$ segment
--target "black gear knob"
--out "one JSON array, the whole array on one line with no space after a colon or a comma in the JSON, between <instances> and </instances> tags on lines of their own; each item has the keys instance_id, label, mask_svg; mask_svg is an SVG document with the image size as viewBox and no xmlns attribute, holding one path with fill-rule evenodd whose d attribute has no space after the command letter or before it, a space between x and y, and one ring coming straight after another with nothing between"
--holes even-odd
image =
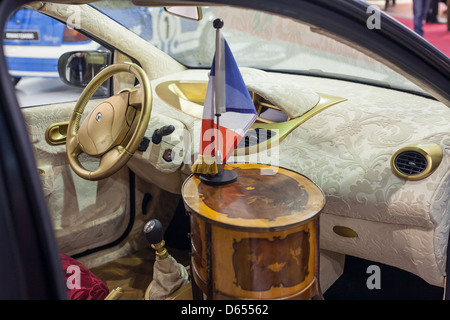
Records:
<instances>
[{"instance_id":1,"label":"black gear knob","mask_svg":"<svg viewBox=\"0 0 450 320\"><path fill-rule=\"evenodd\" d=\"M163 229L162 225L160 221L156 219L152 219L145 224L144 229L144 233L146 238L149 242L151 244L157 244L163 241Z\"/></svg>"},{"instance_id":2,"label":"black gear knob","mask_svg":"<svg viewBox=\"0 0 450 320\"><path fill-rule=\"evenodd\" d=\"M165 243L163 239L163 229L162 225L160 221L156 219L152 219L147 222L144 226L144 234L147 240L150 244L152 248L156 250L156 255L163 259L167 257L168 253L165 247L164 248Z\"/></svg>"}]
</instances>

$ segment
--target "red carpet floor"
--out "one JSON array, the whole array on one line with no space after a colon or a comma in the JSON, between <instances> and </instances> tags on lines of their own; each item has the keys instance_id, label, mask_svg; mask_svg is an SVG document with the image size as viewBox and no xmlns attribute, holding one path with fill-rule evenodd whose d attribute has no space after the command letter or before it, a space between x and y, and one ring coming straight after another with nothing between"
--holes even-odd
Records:
<instances>
[{"instance_id":1,"label":"red carpet floor","mask_svg":"<svg viewBox=\"0 0 450 320\"><path fill-rule=\"evenodd\" d=\"M447 24L432 24L424 23L424 38L427 40L444 53L450 57L450 31L447 31ZM401 18L394 18L411 29L413 29L413 21L409 19Z\"/></svg>"}]
</instances>

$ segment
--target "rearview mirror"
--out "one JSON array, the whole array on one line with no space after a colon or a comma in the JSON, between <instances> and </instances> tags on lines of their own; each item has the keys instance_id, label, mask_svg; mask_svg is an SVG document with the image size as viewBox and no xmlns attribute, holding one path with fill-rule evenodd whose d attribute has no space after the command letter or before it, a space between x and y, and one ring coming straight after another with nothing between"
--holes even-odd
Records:
<instances>
[{"instance_id":1,"label":"rearview mirror","mask_svg":"<svg viewBox=\"0 0 450 320\"><path fill-rule=\"evenodd\" d=\"M169 13L180 17L198 21L202 19L202 11L201 7L187 6L173 6L169 7L164 7L164 10Z\"/></svg>"},{"instance_id":2,"label":"rearview mirror","mask_svg":"<svg viewBox=\"0 0 450 320\"><path fill-rule=\"evenodd\" d=\"M58 72L61 80L66 84L79 87L85 87L92 79L99 72L105 67L109 65L111 56L110 51L74 51L72 52L68 52L61 55L58 61Z\"/></svg>"}]
</instances>

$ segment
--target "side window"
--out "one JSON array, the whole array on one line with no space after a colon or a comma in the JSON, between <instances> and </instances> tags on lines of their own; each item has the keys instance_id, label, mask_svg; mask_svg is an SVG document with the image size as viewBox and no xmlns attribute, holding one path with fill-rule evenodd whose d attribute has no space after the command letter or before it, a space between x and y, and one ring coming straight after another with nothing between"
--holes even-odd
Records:
<instances>
[{"instance_id":1,"label":"side window","mask_svg":"<svg viewBox=\"0 0 450 320\"><path fill-rule=\"evenodd\" d=\"M111 63L111 52L90 38L52 18L28 8L20 8L11 14L4 28L3 41L4 51L6 56L9 73L16 89L16 94L21 107L35 106L72 101L76 101L87 83L103 68ZM111 81L106 81L97 91L93 97L104 97L109 96Z\"/></svg>"}]
</instances>

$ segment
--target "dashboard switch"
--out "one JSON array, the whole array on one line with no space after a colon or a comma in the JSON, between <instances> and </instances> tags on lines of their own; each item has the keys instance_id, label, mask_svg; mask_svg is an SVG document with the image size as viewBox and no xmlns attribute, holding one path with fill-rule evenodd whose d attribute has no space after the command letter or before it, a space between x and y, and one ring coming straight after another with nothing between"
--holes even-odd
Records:
<instances>
[{"instance_id":1,"label":"dashboard switch","mask_svg":"<svg viewBox=\"0 0 450 320\"><path fill-rule=\"evenodd\" d=\"M164 126L159 129L155 130L152 137L152 143L157 144L159 144L161 141L163 136L166 136L171 134L175 129L176 128L172 125L166 125L168 126Z\"/></svg>"}]
</instances>

